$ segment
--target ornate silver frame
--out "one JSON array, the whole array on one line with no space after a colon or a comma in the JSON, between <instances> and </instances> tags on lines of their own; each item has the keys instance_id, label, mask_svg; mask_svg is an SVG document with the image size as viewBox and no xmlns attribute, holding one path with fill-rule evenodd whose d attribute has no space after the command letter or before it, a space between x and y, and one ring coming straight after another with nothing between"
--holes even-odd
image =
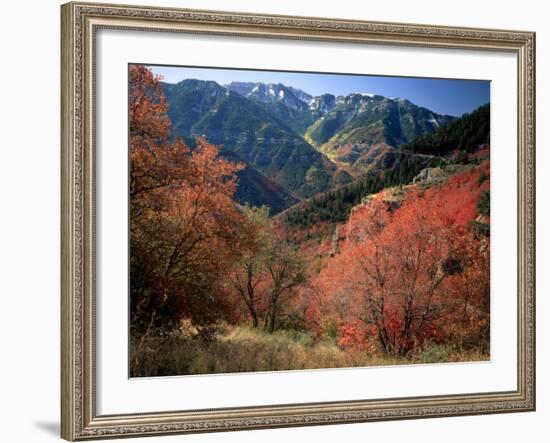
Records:
<instances>
[{"instance_id":1,"label":"ornate silver frame","mask_svg":"<svg viewBox=\"0 0 550 443\"><path fill-rule=\"evenodd\" d=\"M61 436L70 441L103 438L280 427L526 411L535 410L535 34L531 32L447 27L427 25L388 23L176 9L81 3L67 3L61 7L62 29L61 49L62 96L61 133L62 144L61 213L62 218L61 385ZM94 222L94 34L99 28L198 33L223 35L418 46L440 48L460 48L512 52L518 56L518 381L516 391L407 398L236 408L98 416L95 410L94 329L94 255L95 245Z\"/></svg>"}]
</instances>

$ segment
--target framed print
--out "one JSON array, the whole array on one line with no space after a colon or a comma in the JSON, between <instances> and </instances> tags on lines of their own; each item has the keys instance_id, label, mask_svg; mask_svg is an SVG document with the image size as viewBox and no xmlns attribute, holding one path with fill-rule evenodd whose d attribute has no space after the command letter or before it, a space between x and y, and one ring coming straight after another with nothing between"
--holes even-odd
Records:
<instances>
[{"instance_id":1,"label":"framed print","mask_svg":"<svg viewBox=\"0 0 550 443\"><path fill-rule=\"evenodd\" d=\"M74 440L528 411L535 409L535 126L535 34L528 32L81 3L62 5L62 438Z\"/></svg>"}]
</instances>

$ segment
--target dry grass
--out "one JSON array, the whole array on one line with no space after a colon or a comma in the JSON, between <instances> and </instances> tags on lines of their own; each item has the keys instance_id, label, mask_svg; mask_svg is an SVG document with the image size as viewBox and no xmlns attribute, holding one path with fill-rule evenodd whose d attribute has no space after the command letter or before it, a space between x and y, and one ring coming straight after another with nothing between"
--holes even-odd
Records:
<instances>
[{"instance_id":1,"label":"dry grass","mask_svg":"<svg viewBox=\"0 0 550 443\"><path fill-rule=\"evenodd\" d=\"M134 377L202 374L309 369L349 367L376 366L419 363L432 363L487 360L489 356L474 351L468 352L459 352L449 347L434 346L428 348L421 353L409 358L390 358L359 352L346 352L330 341L316 341L308 334L291 331L281 331L271 334L245 327L228 327L223 333L213 340L207 341L198 337L192 337L182 334L148 338L141 346L141 352L137 352L137 341L132 341L131 352L131 374Z\"/></svg>"}]
</instances>

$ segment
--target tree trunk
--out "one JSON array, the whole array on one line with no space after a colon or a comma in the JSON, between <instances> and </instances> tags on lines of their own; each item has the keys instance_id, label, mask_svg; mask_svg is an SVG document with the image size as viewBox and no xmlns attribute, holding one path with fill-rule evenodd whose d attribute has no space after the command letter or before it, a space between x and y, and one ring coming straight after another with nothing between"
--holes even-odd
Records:
<instances>
[{"instance_id":1,"label":"tree trunk","mask_svg":"<svg viewBox=\"0 0 550 443\"><path fill-rule=\"evenodd\" d=\"M250 264L247 269L247 290L249 301L248 307L252 318L252 327L255 328L258 326L258 320L254 300L254 293L255 291L253 283L253 270Z\"/></svg>"},{"instance_id":2,"label":"tree trunk","mask_svg":"<svg viewBox=\"0 0 550 443\"><path fill-rule=\"evenodd\" d=\"M275 328L276 317L275 313L275 309L274 308L270 316L269 332L272 333L274 332Z\"/></svg>"},{"instance_id":3,"label":"tree trunk","mask_svg":"<svg viewBox=\"0 0 550 443\"><path fill-rule=\"evenodd\" d=\"M252 327L255 328L259 327L258 326L258 319L256 314L252 309L251 311L252 323Z\"/></svg>"},{"instance_id":4,"label":"tree trunk","mask_svg":"<svg viewBox=\"0 0 550 443\"><path fill-rule=\"evenodd\" d=\"M264 328L270 333L272 333L275 331L276 321L276 312L277 304L276 299L271 299L270 303L266 317L265 322Z\"/></svg>"}]
</instances>

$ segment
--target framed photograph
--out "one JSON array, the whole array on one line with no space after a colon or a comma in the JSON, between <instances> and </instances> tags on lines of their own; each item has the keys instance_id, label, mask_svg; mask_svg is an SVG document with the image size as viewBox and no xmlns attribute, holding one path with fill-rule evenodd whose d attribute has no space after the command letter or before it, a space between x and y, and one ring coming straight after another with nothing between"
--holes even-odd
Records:
<instances>
[{"instance_id":1,"label":"framed photograph","mask_svg":"<svg viewBox=\"0 0 550 443\"><path fill-rule=\"evenodd\" d=\"M62 5L62 437L68 440L155 435L528 411L535 410L535 34L530 32L81 3Z\"/></svg>"}]
</instances>

